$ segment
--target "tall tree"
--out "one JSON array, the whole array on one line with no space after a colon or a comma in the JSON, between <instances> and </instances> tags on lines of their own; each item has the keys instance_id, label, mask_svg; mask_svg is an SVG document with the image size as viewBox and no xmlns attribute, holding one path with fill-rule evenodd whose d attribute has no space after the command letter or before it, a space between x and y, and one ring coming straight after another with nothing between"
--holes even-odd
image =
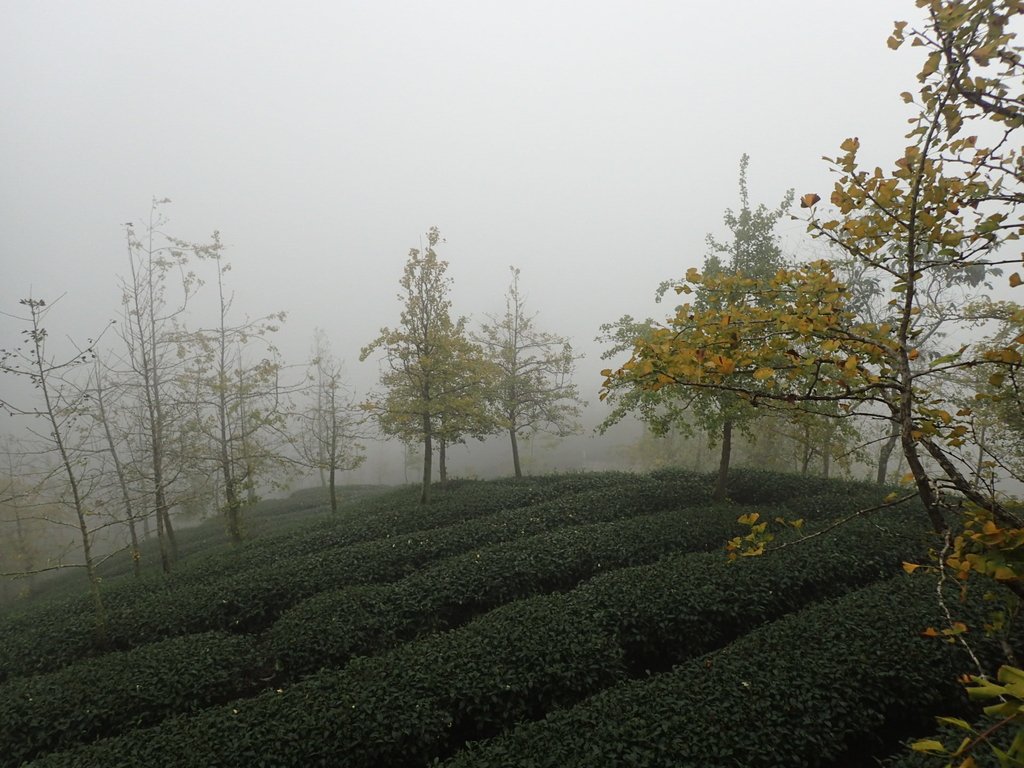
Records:
<instances>
[{"instance_id":1,"label":"tall tree","mask_svg":"<svg viewBox=\"0 0 1024 768\"><path fill-rule=\"evenodd\" d=\"M576 362L581 356L575 354L568 338L539 330L535 325L537 313L529 314L526 309L526 298L519 288L520 269L511 266L512 279L505 297L505 313L501 316L489 315L475 339L486 351L498 371L492 395L496 426L506 431L510 440L515 478L522 477L518 440L521 436L544 432L564 437L580 429L578 421L583 403L572 379Z\"/></svg>"},{"instance_id":2,"label":"tall tree","mask_svg":"<svg viewBox=\"0 0 1024 768\"><path fill-rule=\"evenodd\" d=\"M800 204L809 211L809 230L891 285L893 319L880 325L858 316L832 266L823 261L783 271L746 287L760 295L761 302L736 308L727 316L684 305L668 323L637 343L630 361L607 375L606 390L626 383L646 389L677 385L736 393L750 401L792 408L815 403L834 402L840 415L879 409L899 433L899 444L914 490L950 555L940 565L955 563L961 578L974 571L994 576L1024 597L1024 553L1009 544L1024 535L1024 521L1018 511L972 481L976 442L972 408L959 406L944 383L959 372L984 371L994 386L1021 369L1024 335L996 340L983 335L920 366L922 329L915 323L930 285L943 285L951 274L982 280L1001 264L1019 263L1019 256L1000 253L1000 246L1020 238L1024 192L1019 160L1024 150L1018 133L1024 125L1024 57L1008 24L1021 8L1007 0L921 0L928 19L920 31L899 22L888 44L897 49L908 39L927 53L917 94L902 94L915 110L909 144L888 170L860 167L860 140L848 137L830 162L837 177L829 213L819 213L817 193L804 194ZM735 276L700 275L693 271L682 288L728 293L738 288ZM953 537L947 525L949 490L963 496L963 535ZM1012 288L1024 283L1018 271L1008 278Z\"/></svg>"},{"instance_id":3,"label":"tall tree","mask_svg":"<svg viewBox=\"0 0 1024 768\"><path fill-rule=\"evenodd\" d=\"M29 429L43 445L43 451L53 455L58 474L66 484L57 498L68 498L75 517L82 551L84 568L88 578L95 615L96 642L101 645L106 642L107 620L94 551L93 533L86 485L83 480L82 458L76 453L75 438L76 423L84 410L86 394L80 387L70 386L66 378L70 371L95 359L94 341L58 359L46 348L49 335L44 321L52 307L42 299L28 298L20 302L26 314L17 317L23 324L23 345L10 349L0 349L0 372L24 378L30 382L39 399L38 403L28 406L19 406L6 399L0 399L0 407L12 414L27 416L43 421L46 425L44 430Z\"/></svg>"},{"instance_id":4,"label":"tall tree","mask_svg":"<svg viewBox=\"0 0 1024 768\"><path fill-rule=\"evenodd\" d=\"M382 328L379 336L360 351L360 360L365 360L377 350L384 352L380 380L385 393L365 404L385 434L398 437L408 444L414 440L423 444L423 463L421 503L429 503L434 444L440 437L445 445L462 431L457 425L485 394L479 376L465 376L466 369L477 365L482 358L479 348L466 338L464 318L452 320L449 294L451 280L446 274L448 264L437 256L435 249L442 239L437 226L427 232L427 248L411 249L400 283L398 298L403 306L397 328Z\"/></svg>"},{"instance_id":5,"label":"tall tree","mask_svg":"<svg viewBox=\"0 0 1024 768\"><path fill-rule=\"evenodd\" d=\"M213 326L181 335L183 350L189 363L181 379L189 394L186 398L195 408L185 427L194 435L201 462L218 473L221 479L222 506L230 539L237 544L243 537L242 516L244 505L254 503L258 471L271 463L283 463L280 453L271 448L272 441L285 432L285 412L280 406L283 389L280 382L281 363L270 338L285 318L284 312L235 322L230 319L234 298L226 287L226 276L232 267L224 260L220 248L215 248L200 255L213 262L216 270L217 318ZM255 345L259 346L257 362L250 362L248 356ZM213 241L220 245L216 232Z\"/></svg>"},{"instance_id":6,"label":"tall tree","mask_svg":"<svg viewBox=\"0 0 1024 768\"><path fill-rule=\"evenodd\" d=\"M358 441L361 437L360 428L363 418L345 384L342 364L333 356L326 334L318 329L314 336L313 353L308 378L310 385L306 392L308 403L298 414L299 426L295 436L295 448L302 465L318 471L324 488L328 489L331 512L336 514L338 506L337 491L337 472L357 469L365 460L364 448Z\"/></svg>"},{"instance_id":7,"label":"tall tree","mask_svg":"<svg viewBox=\"0 0 1024 768\"><path fill-rule=\"evenodd\" d=\"M763 204L751 207L747 177L750 156L741 156L739 172L739 210L727 209L722 219L731 236L721 241L711 234L706 237L709 251L704 263L704 273L710 276L741 276L731 283L731 291L697 289L693 306L702 313L727 317L734 307L760 304L763 299L752 287L755 281L773 275L786 264L774 229L793 204L793 191L788 191L776 208L769 208ZM616 421L632 409L663 435L672 425L687 431L696 425L720 446L718 474L713 496L717 500L725 500L735 430L746 428L759 414L750 401L726 390L689 386L685 380L665 381L656 389L634 386L624 379L609 378L602 398L611 398L618 405L605 424ZM605 358L633 348L635 340L661 337L653 321L640 325L627 316L615 324L604 326L605 338L614 345ZM667 280L659 286L657 297L659 301L677 284ZM682 314L677 314L676 322L686 322ZM693 292L688 285L681 292Z\"/></svg>"},{"instance_id":8,"label":"tall tree","mask_svg":"<svg viewBox=\"0 0 1024 768\"><path fill-rule=\"evenodd\" d=\"M120 503L123 507L123 514L129 530L130 547L134 576L141 577L141 552L137 527L137 516L136 505L127 470L122 459L123 438L115 438L115 418L109 403L109 392L106 382L107 371L98 358L94 366L90 390L92 395L94 407L90 413L102 432L102 448L109 456L113 466Z\"/></svg>"},{"instance_id":9,"label":"tall tree","mask_svg":"<svg viewBox=\"0 0 1024 768\"><path fill-rule=\"evenodd\" d=\"M154 199L146 222L137 231L133 224L126 224L129 272L121 281L124 320L118 327L124 345L120 375L123 384L138 401L138 432L144 443L146 469L140 473L151 501L151 514L155 516L162 568L167 573L176 557L176 545L170 511L173 505L172 490L182 468L168 461L176 445L180 445L180 431L184 414L174 401L173 392L185 361L179 354L182 337L181 321L200 281L190 269L190 259L199 256L207 257L220 251L221 245L216 235L208 244L190 243L166 234L162 229L168 221L161 211L169 199Z\"/></svg>"}]
</instances>

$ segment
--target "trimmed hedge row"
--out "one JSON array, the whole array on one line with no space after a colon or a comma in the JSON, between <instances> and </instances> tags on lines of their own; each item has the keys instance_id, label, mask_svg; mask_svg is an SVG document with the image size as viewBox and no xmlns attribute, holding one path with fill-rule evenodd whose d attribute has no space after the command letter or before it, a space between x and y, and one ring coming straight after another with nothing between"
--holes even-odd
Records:
<instances>
[{"instance_id":1,"label":"trimmed hedge row","mask_svg":"<svg viewBox=\"0 0 1024 768\"><path fill-rule=\"evenodd\" d=\"M279 662L278 683L327 666L338 666L357 654L374 654L419 634L453 626L490 607L520 597L552 589L564 589L600 570L651 561L671 549L718 547L734 527L735 508L669 513L558 531L473 552L445 561L395 584L351 588L319 595L286 612L268 634L268 653ZM639 627L635 606L654 599L664 605L667 595L679 600L679 584L690 584L690 578L679 579L674 565L666 569L642 570L640 576L628 571L624 578L601 582L629 597L621 602L624 642L631 657L636 655ZM726 584L731 572L718 552L691 566L699 581L706 572L717 571ZM861 570L880 553L855 547L845 555L859 558ZM85 693L70 698L69 705L83 709L103 708ZM158 658L170 654L166 661L173 667L180 662L160 644L151 648ZM670 612L658 612L659 627L676 627L678 622L665 624ZM663 633L643 633L656 645L665 645ZM793 583L805 580L818 572L803 567ZM70 668L69 680L90 664L86 662ZM46 700L36 695L35 708L46 710ZM109 669L108 657L99 657L97 668ZM213 702L199 692L195 706ZM722 631L733 633L734 619ZM728 605L736 605L734 589ZM117 721L116 706L110 718ZM253 660L250 670L260 666Z\"/></svg>"},{"instance_id":2,"label":"trimmed hedge row","mask_svg":"<svg viewBox=\"0 0 1024 768\"><path fill-rule=\"evenodd\" d=\"M702 477L684 472L655 480L617 472L591 476L569 476L537 485L505 483L500 494L480 483L466 483L466 493L450 493L445 502L418 512L390 512L308 532L230 555L223 563L206 557L197 568L170 575L164 582L131 583L107 593L108 647L122 650L168 637L211 630L254 631L267 627L285 609L322 590L349 584L396 580L431 561L481 546L572 524L610 520L662 509L671 504L697 503L707 495ZM49 606L0 625L0 680L50 670L101 651L94 642L91 605L77 601ZM471 518L469 509L499 509L485 517ZM236 572L216 577L230 562L235 564ZM554 497L544 505L528 503L542 496ZM569 494L570 489L586 488L585 477L591 489ZM449 525L450 535L435 529ZM386 503L380 496L369 499L375 503Z\"/></svg>"},{"instance_id":3,"label":"trimmed hedge row","mask_svg":"<svg viewBox=\"0 0 1024 768\"><path fill-rule=\"evenodd\" d=\"M909 728L919 727L931 712L956 710L964 698L955 678L970 662L958 648L921 635L922 628L941 622L932 576L896 577L837 600L815 606L747 634L719 651L681 665L668 674L621 685L537 723L525 724L498 738L471 745L444 764L447 768L502 766L630 766L634 768L662 766L824 766L866 762ZM999 653L994 643L975 637L975 649L991 660ZM969 606L974 623L983 618L983 605Z\"/></svg>"},{"instance_id":4,"label":"trimmed hedge row","mask_svg":"<svg viewBox=\"0 0 1024 768\"><path fill-rule=\"evenodd\" d=\"M259 667L253 641L249 637L212 632L175 638L123 653L114 653L67 667L57 672L6 682L0 689L0 766L17 766L39 754L99 739L128 729L154 724L173 714L188 713L253 693L261 684L254 679Z\"/></svg>"},{"instance_id":5,"label":"trimmed hedge row","mask_svg":"<svg viewBox=\"0 0 1024 768\"><path fill-rule=\"evenodd\" d=\"M885 538L868 524L847 527L833 539L822 537L768 556L728 563L720 552L671 557L652 565L608 574L572 591L511 602L456 630L426 637L376 657L356 657L340 672L322 672L284 690L128 734L73 751L42 758L38 766L136 765L158 762L165 766L234 765L275 766L414 766L451 753L469 739L486 738L515 723L535 719L621 681L653 659L692 657L786 611L825 596L838 594L895 569L899 560L922 551L914 537ZM784 643L762 647L762 664L777 653L802 655L796 636L809 643L820 633L806 625ZM530 753L515 756L506 751L493 765L529 765ZM646 589L665 587L666 596L647 594ZM605 717L618 721L621 713L604 712Z\"/></svg>"},{"instance_id":6,"label":"trimmed hedge row","mask_svg":"<svg viewBox=\"0 0 1024 768\"><path fill-rule=\"evenodd\" d=\"M685 510L580 527L572 527L477 550L444 561L396 583L322 593L285 612L267 634L270 652L291 679L330 666L339 666L355 655L373 654L422 634L457 626L473 616L510 601L539 593L568 589L601 571L652 562L671 550L703 550L719 547L736 529L734 507L721 507L701 510Z\"/></svg>"}]
</instances>

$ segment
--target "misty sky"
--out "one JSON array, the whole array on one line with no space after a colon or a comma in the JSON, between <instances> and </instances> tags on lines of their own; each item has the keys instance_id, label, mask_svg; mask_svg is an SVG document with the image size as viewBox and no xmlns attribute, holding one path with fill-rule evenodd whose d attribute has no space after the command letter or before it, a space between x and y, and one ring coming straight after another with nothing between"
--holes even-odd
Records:
<instances>
[{"instance_id":1,"label":"misty sky","mask_svg":"<svg viewBox=\"0 0 1024 768\"><path fill-rule=\"evenodd\" d=\"M292 363L306 354L314 326L324 327L362 390L376 378L374 365L357 363L358 349L398 318L397 283L409 249L435 224L448 240L437 252L451 264L456 312L478 318L501 309L510 263L522 268L522 285L544 328L568 335L587 355L577 379L588 399L595 400L603 364L593 340L600 324L625 314L664 316L652 297L657 284L702 263L707 232L722 234L722 210L736 206L739 155L751 154L750 183L754 202L778 203L787 188L824 193L833 185L824 161L846 136L860 136L865 160L887 166L903 147L907 113L898 92L915 89L916 50L889 51L885 43L895 18L917 19L912 0L657 2L122 2L8 0L0 5L0 310L15 309L18 298L68 296L52 320L85 337L119 312L115 275L126 267L123 222L144 218L152 197L170 197L170 232L198 241L217 228L228 245L238 311L256 315L282 309L290 312L280 345ZM782 229L790 253L813 253L797 222Z\"/></svg>"}]
</instances>

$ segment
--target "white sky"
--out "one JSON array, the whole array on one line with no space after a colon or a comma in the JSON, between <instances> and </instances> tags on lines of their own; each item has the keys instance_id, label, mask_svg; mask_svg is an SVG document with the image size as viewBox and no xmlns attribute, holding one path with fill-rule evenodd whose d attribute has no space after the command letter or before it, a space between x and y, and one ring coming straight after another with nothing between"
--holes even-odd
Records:
<instances>
[{"instance_id":1,"label":"white sky","mask_svg":"<svg viewBox=\"0 0 1024 768\"><path fill-rule=\"evenodd\" d=\"M865 161L888 165L904 145L906 108L897 94L916 85L917 50L889 51L885 43L895 18L917 20L913 0L790 0L507 2L381 2L129 2L6 0L0 4L0 310L10 310L31 290L38 298L68 294L53 321L84 337L119 311L115 276L126 265L122 223L145 217L152 196L172 198L170 232L197 240L217 228L228 245L238 310L254 315L282 309L290 312L280 345L292 363L306 354L314 326L324 327L361 390L374 381L376 366L356 362L359 348L398 319L397 284L408 250L435 223L448 241L437 252L450 262L456 312L477 317L502 310L509 265L514 263L542 327L568 335L587 355L577 381L592 402L601 381L597 326L625 314L663 316L652 295L658 283L702 262L707 232L722 234L721 213L737 204L738 157L748 152L752 200L775 205L787 189L825 194L833 184L821 155L834 153L845 136L859 135ZM810 252L797 222L783 230L792 251ZM10 342L8 327L0 323L0 348Z\"/></svg>"}]
</instances>

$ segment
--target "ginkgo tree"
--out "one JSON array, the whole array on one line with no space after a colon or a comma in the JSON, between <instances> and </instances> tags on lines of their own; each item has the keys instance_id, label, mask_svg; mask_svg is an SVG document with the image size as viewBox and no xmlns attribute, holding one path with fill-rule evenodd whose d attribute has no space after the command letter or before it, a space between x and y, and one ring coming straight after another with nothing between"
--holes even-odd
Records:
<instances>
[{"instance_id":1,"label":"ginkgo tree","mask_svg":"<svg viewBox=\"0 0 1024 768\"><path fill-rule=\"evenodd\" d=\"M863 163L858 138L844 140L836 157L826 158L837 178L825 210L817 193L802 196L810 233L883 278L891 291L891 320L871 323L856 313L846 287L826 260L780 270L769 278L689 272L679 291L721 294L742 290L761 299L717 312L686 303L666 324L636 341L631 358L618 369L606 371L605 395L623 384L648 391L673 386L732 392L754 404L791 408L833 403L839 416L864 414L887 420L897 432L910 483L943 541L939 566L953 566L960 579L982 572L1024 596L1024 516L1013 503L980 489L969 468L976 439L972 406L957 405L945 383L970 371L997 387L1021 370L1024 334L996 339L984 333L924 363L921 347L924 286L937 277L989 275L1001 265L1020 264L1020 252L1012 247L1020 234L1024 178L1020 129L1024 124L1024 60L1012 26L1024 12L1024 4L1010 0L917 0L926 17L919 30L899 21L888 43L895 50L908 42L926 52L917 92L901 94L913 111L907 145L888 170ZM950 493L964 500L959 534L948 528ZM1012 307L1009 321L1020 324L1024 310ZM1013 288L1021 285L1020 271L1011 271L1008 282Z\"/></svg>"},{"instance_id":2,"label":"ginkgo tree","mask_svg":"<svg viewBox=\"0 0 1024 768\"><path fill-rule=\"evenodd\" d=\"M468 338L465 318L452 319L449 295L452 279L446 275L448 263L437 256L436 248L443 241L437 226L427 232L427 248L411 249L400 283L398 298L402 305L399 323L395 328L382 328L378 337L361 350L360 360L365 360L379 349L382 353L380 380L382 390L364 403L365 410L374 417L384 435L397 437L407 444L418 442L423 446L422 504L430 501L434 445L439 445L443 472L444 448L467 437L485 434L493 430L493 423L487 416L487 397L494 379L494 370L480 347Z\"/></svg>"},{"instance_id":3,"label":"ginkgo tree","mask_svg":"<svg viewBox=\"0 0 1024 768\"><path fill-rule=\"evenodd\" d=\"M706 238L709 251L703 268L713 284L730 286L728 290L684 287L684 292L694 292L693 310L697 314L715 317L728 315L733 306L762 304L764 297L760 292L747 290L760 279L767 279L786 264L775 229L793 203L793 191L788 191L777 206L751 205L748 182L749 155L743 154L740 161L739 184L740 208L726 210L722 219L731 236L723 241L710 234ZM689 433L695 425L719 446L719 469L713 497L718 501L726 498L734 430L748 434L761 414L748 401L723 387L690 387L686 381L664 379L654 387L633 387L629 378L606 381L605 399L610 397L616 407L605 423L605 428L621 419L627 413L634 413L647 422L655 433L664 435L673 427ZM660 335L652 321L638 323L630 317L623 317L616 323L602 326L603 340L612 344L606 358L632 346L635 339ZM686 334L689 316L677 315L675 332ZM659 302L672 290L673 282L663 282L656 293ZM730 275L742 275L752 280L722 281Z\"/></svg>"}]
</instances>

